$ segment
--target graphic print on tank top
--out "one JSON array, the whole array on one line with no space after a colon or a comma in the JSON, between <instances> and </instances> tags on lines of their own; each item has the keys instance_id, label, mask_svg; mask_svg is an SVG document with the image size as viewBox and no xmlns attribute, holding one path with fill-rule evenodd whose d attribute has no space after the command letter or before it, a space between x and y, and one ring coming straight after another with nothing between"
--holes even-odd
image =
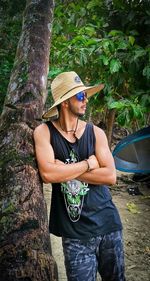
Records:
<instances>
[{"instance_id":1,"label":"graphic print on tank top","mask_svg":"<svg viewBox=\"0 0 150 281\"><path fill-rule=\"evenodd\" d=\"M87 193L89 189L87 183L79 181L79 180L74 179L63 183L61 183L61 190L64 196L64 199L67 211L69 217L72 222L77 222L80 218L81 213L83 205L84 197ZM72 149L70 152L70 154L68 160L67 158L65 163L68 164L74 163L78 162L78 157L75 151Z\"/></svg>"}]
</instances>

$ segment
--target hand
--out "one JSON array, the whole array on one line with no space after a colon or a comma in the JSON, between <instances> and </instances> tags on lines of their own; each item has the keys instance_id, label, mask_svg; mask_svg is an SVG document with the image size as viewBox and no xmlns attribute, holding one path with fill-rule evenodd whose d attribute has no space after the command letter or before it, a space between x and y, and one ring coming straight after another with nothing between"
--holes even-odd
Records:
<instances>
[{"instance_id":1,"label":"hand","mask_svg":"<svg viewBox=\"0 0 150 281\"><path fill-rule=\"evenodd\" d=\"M97 159L95 155L91 155L88 159L89 165L91 170L96 169L100 167Z\"/></svg>"}]
</instances>

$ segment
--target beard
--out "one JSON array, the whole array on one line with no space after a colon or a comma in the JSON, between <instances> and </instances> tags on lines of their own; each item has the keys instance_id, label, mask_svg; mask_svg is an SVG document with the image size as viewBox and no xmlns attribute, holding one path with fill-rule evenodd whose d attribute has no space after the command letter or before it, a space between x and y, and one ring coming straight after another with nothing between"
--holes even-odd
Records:
<instances>
[{"instance_id":1,"label":"beard","mask_svg":"<svg viewBox=\"0 0 150 281\"><path fill-rule=\"evenodd\" d=\"M72 104L71 103L68 99L69 108L70 112L76 117L82 117L85 115L85 111L84 113L79 112L79 110Z\"/></svg>"}]
</instances>

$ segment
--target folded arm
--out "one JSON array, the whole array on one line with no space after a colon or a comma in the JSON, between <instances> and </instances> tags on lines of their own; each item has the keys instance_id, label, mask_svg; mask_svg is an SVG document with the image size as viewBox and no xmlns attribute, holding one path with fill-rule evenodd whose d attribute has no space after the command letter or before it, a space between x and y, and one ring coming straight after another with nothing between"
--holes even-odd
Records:
<instances>
[{"instance_id":1,"label":"folded arm","mask_svg":"<svg viewBox=\"0 0 150 281\"><path fill-rule=\"evenodd\" d=\"M84 160L76 163L68 164L62 163L61 161L57 161L55 158L53 149L50 143L50 133L47 124L43 124L39 126L34 130L34 135L35 147L36 157L38 164L39 171L42 179L44 183L58 183L74 179L80 176L88 170L88 165L87 161ZM94 155L90 157L89 158L89 163L92 168L93 169L97 167L98 167L98 162L95 156Z\"/></svg>"},{"instance_id":2,"label":"folded arm","mask_svg":"<svg viewBox=\"0 0 150 281\"><path fill-rule=\"evenodd\" d=\"M97 159L99 164L99 168L94 169L89 172L86 172L77 178L80 180L88 183L95 184L106 184L111 185L115 184L116 180L116 171L114 163L114 160L109 148L106 136L103 130L102 130L96 126L94 126L94 130L96 139L95 150L95 155Z\"/></svg>"}]
</instances>

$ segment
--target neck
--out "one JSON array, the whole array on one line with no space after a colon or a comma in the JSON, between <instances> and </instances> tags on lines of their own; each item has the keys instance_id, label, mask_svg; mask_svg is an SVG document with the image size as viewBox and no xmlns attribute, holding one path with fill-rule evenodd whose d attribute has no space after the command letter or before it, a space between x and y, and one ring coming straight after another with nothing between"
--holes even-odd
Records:
<instances>
[{"instance_id":1,"label":"neck","mask_svg":"<svg viewBox=\"0 0 150 281\"><path fill-rule=\"evenodd\" d=\"M68 126L66 122L62 122L64 121L60 118L58 120L59 126L63 132L68 133L73 133L73 135L77 140L76 133L78 126L78 120L80 119L76 118L76 122L77 123L73 122L71 127L70 122L69 122ZM70 124L70 128L69 126Z\"/></svg>"}]
</instances>

